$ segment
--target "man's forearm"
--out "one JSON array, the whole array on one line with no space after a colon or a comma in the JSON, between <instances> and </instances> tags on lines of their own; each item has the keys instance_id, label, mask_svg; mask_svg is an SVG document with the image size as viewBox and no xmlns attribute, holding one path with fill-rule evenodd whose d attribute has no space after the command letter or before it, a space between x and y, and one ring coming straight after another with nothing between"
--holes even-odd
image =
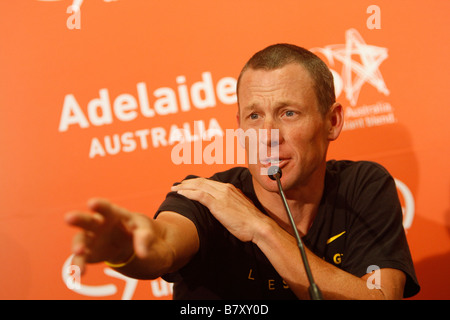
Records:
<instances>
[{"instance_id":1,"label":"man's forearm","mask_svg":"<svg viewBox=\"0 0 450 320\"><path fill-rule=\"evenodd\" d=\"M145 257L141 254L136 254L136 248L130 248L127 253L128 257L134 256L128 263L120 267L112 267L117 271L129 277L139 279L155 279L166 273L170 270L174 260L173 251L165 240L165 230L164 226L157 222L154 225L152 237L147 240L147 247L145 251Z\"/></svg>"},{"instance_id":2,"label":"man's forearm","mask_svg":"<svg viewBox=\"0 0 450 320\"><path fill-rule=\"evenodd\" d=\"M169 261L173 260L165 254L161 254L157 249L156 251L152 252L146 257L142 258L135 256L129 263L122 267L112 268L124 275L132 278L146 280L155 279L169 272L172 263Z\"/></svg>"},{"instance_id":3,"label":"man's forearm","mask_svg":"<svg viewBox=\"0 0 450 320\"><path fill-rule=\"evenodd\" d=\"M309 283L301 257L296 239L280 227L274 222L268 222L265 227L260 229L260 233L254 238L254 242L263 252L280 275L286 282L299 299L309 299ZM305 247L309 263L311 267L314 279L321 291L324 299L378 299L383 298L382 292L378 290L369 290L366 285L366 281L342 270L337 268L318 257Z\"/></svg>"}]
</instances>

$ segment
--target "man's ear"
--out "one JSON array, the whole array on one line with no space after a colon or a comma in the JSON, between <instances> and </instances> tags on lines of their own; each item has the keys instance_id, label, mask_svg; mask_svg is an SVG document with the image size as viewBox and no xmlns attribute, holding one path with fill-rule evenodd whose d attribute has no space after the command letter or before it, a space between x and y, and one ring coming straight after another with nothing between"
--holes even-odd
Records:
<instances>
[{"instance_id":1,"label":"man's ear","mask_svg":"<svg viewBox=\"0 0 450 320\"><path fill-rule=\"evenodd\" d=\"M239 109L236 114L237 126L239 129L240 127L240 120Z\"/></svg>"},{"instance_id":2,"label":"man's ear","mask_svg":"<svg viewBox=\"0 0 450 320\"><path fill-rule=\"evenodd\" d=\"M341 104L337 102L335 102L331 107L327 115L328 137L328 141L332 141L336 140L339 136L342 130L344 122L344 112L343 108Z\"/></svg>"}]
</instances>

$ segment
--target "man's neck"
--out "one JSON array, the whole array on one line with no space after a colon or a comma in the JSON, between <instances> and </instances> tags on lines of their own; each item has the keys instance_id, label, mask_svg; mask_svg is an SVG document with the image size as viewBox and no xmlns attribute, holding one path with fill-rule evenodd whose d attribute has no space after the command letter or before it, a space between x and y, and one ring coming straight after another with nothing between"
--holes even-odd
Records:
<instances>
[{"instance_id":1,"label":"man's neck","mask_svg":"<svg viewBox=\"0 0 450 320\"><path fill-rule=\"evenodd\" d=\"M318 210L324 188L325 169L315 179L304 185L302 185L284 191L290 210L292 214L298 230L301 236L306 235L313 222ZM293 234L292 228L290 224L289 219L281 198L278 192L272 192L263 188L253 179L255 192L258 199L269 215L272 218L284 229L289 233Z\"/></svg>"}]
</instances>

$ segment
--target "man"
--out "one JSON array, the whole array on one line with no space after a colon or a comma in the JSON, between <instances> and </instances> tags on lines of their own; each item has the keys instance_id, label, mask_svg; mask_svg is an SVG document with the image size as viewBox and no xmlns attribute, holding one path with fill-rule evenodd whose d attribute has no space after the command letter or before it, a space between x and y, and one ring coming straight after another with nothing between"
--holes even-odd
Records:
<instances>
[{"instance_id":1,"label":"man","mask_svg":"<svg viewBox=\"0 0 450 320\"><path fill-rule=\"evenodd\" d=\"M329 142L337 139L343 126L343 108L335 100L332 74L317 56L302 48L286 44L279 44L267 48L254 55L242 70L237 85L239 111L237 117L239 125L243 130L278 129L277 139L269 135L257 143L264 143L269 150L277 147L279 153L242 168L236 168L216 174L209 179L190 176L181 183L174 186L153 220L144 215L133 213L101 199L93 199L89 204L94 214L75 211L66 215L67 222L84 230L73 239L74 263L84 269L85 264L103 261L125 275L141 279L163 278L174 283L174 299L307 299L309 284L293 232L278 192L277 183L261 173L271 165L279 166L283 173L281 180L297 229L306 245L307 256L316 282L325 299L398 299L416 294L419 289L402 223L402 213L393 179L384 168L372 162L325 161Z\"/></svg>"}]
</instances>

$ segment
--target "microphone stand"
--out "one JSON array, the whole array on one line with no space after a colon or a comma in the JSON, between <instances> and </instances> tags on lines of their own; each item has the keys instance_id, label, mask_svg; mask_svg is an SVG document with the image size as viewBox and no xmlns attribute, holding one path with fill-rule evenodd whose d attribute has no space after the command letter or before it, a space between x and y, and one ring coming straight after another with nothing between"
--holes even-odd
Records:
<instances>
[{"instance_id":1,"label":"microphone stand","mask_svg":"<svg viewBox=\"0 0 450 320\"><path fill-rule=\"evenodd\" d=\"M273 180L277 180L278 189L284 205L292 227L294 232L301 255L303 263L310 285L309 289L309 293L311 300L323 300L322 295L320 290L316 284L313 278L310 267L304 247L301 239L299 235L292 215L286 200L281 184L280 180L281 176L281 168L274 166L269 168L269 172L274 171L276 172L272 174L269 173L269 177Z\"/></svg>"}]
</instances>

